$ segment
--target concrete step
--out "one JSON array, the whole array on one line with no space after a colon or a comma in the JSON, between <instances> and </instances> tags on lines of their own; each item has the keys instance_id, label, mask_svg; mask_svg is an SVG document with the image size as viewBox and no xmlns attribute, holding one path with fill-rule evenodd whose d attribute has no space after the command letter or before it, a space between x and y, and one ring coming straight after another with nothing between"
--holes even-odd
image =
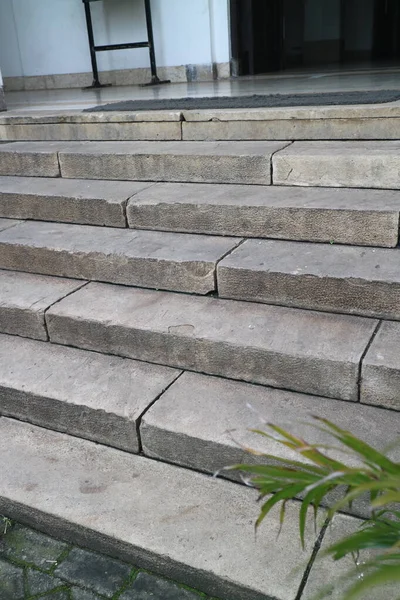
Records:
<instances>
[{"instance_id":1,"label":"concrete step","mask_svg":"<svg viewBox=\"0 0 400 600\"><path fill-rule=\"evenodd\" d=\"M285 524L279 537L279 509L274 510L265 520L259 535L254 537L254 523L259 508L254 490L236 484L109 448L6 418L0 418L0 449L2 460L2 476L0 480L0 509L1 513L64 540L85 546L177 580L223 600L296 600L308 563L321 529L321 521L315 531L311 514L306 529L307 551L301 551L298 531L299 503L287 502ZM354 527L360 523L356 519L340 516L335 521L336 527L342 522ZM330 564L323 583L335 576L336 569ZM310 583L315 575L307 573Z\"/></svg>"},{"instance_id":2,"label":"concrete step","mask_svg":"<svg viewBox=\"0 0 400 600\"><path fill-rule=\"evenodd\" d=\"M45 313L52 305L81 287L85 282L9 271L0 271L0 332L15 335L42 340L48 339L45 321Z\"/></svg>"},{"instance_id":3,"label":"concrete step","mask_svg":"<svg viewBox=\"0 0 400 600\"><path fill-rule=\"evenodd\" d=\"M284 150L276 154L273 159L273 184L278 185L291 186L346 187L367 188L400 189L400 141L377 141L363 142L327 141L325 142L296 142Z\"/></svg>"},{"instance_id":4,"label":"concrete step","mask_svg":"<svg viewBox=\"0 0 400 600\"><path fill-rule=\"evenodd\" d=\"M140 434L144 453L148 456L193 469L213 474L230 465L248 463L273 463L272 459L246 453L244 448L251 448L258 452L290 460L302 460L302 458L272 439L262 437L250 431L256 429L265 429L265 423L272 423L285 428L308 442L315 444L329 444L327 436L314 426L312 416L319 416L330 420L340 427L347 429L379 450L384 451L393 444L390 456L395 460L400 460L400 450L397 443L400 430L400 413L352 403L268 388L192 373L185 372L144 415L141 423ZM366 503L356 503L349 512L363 517L366 513ZM341 461L344 457L342 452L333 450L330 455ZM223 476L237 478L237 472L222 471ZM355 466L359 464L353 457L345 457L348 463Z\"/></svg>"},{"instance_id":5,"label":"concrete step","mask_svg":"<svg viewBox=\"0 0 400 600\"><path fill-rule=\"evenodd\" d=\"M190 370L319 395L357 401L359 372L361 359L377 327L378 321L358 317L337 315L217 299L91 283L46 311L46 321L50 338L53 342Z\"/></svg>"},{"instance_id":6,"label":"concrete step","mask_svg":"<svg viewBox=\"0 0 400 600\"><path fill-rule=\"evenodd\" d=\"M0 218L0 231L3 231L16 225L20 224L20 221L18 220L14 220L7 218Z\"/></svg>"},{"instance_id":7,"label":"concrete step","mask_svg":"<svg viewBox=\"0 0 400 600\"><path fill-rule=\"evenodd\" d=\"M0 175L11 175L72 178L77 179L99 179L141 181L158 181L216 183L254 184L269 185L271 181L271 163L272 155L289 144L284 142L239 142L233 145L229 142L16 142L0 145Z\"/></svg>"},{"instance_id":8,"label":"concrete step","mask_svg":"<svg viewBox=\"0 0 400 600\"><path fill-rule=\"evenodd\" d=\"M0 216L18 219L27 219L97 225L105 225L111 227L126 227L126 217L125 212L127 201L150 184L131 182L72 180L59 178L11 177L0 177Z\"/></svg>"},{"instance_id":9,"label":"concrete step","mask_svg":"<svg viewBox=\"0 0 400 600\"><path fill-rule=\"evenodd\" d=\"M30 221L26 221L0 233L0 267L49 275L62 276L184 292L206 294L216 290L216 280L215 275L217 262L239 243L239 239L217 237L111 228Z\"/></svg>"},{"instance_id":10,"label":"concrete step","mask_svg":"<svg viewBox=\"0 0 400 600\"><path fill-rule=\"evenodd\" d=\"M160 183L138 193L128 202L127 211L129 226L135 228L250 237L286 239L291 240L374 246L395 247L399 241L400 192L378 190L291 188L256 186Z\"/></svg>"},{"instance_id":11,"label":"concrete step","mask_svg":"<svg viewBox=\"0 0 400 600\"><path fill-rule=\"evenodd\" d=\"M361 374L361 391L360 398L362 402L367 404L383 406L400 411L400 323L390 322L383 322L365 357Z\"/></svg>"},{"instance_id":12,"label":"concrete step","mask_svg":"<svg viewBox=\"0 0 400 600\"><path fill-rule=\"evenodd\" d=\"M179 375L181 371L122 358L106 356L96 353L0 334L0 414L27 421L54 430L88 439L130 452L138 452L140 448L137 430L143 413Z\"/></svg>"},{"instance_id":13,"label":"concrete step","mask_svg":"<svg viewBox=\"0 0 400 600\"><path fill-rule=\"evenodd\" d=\"M221 297L333 312L347 313L389 319L400 320L400 251L396 249L381 249L306 243L299 242L247 240L222 261L219 263L217 272L218 290ZM19 228L13 228L4 234L12 235Z\"/></svg>"}]
</instances>

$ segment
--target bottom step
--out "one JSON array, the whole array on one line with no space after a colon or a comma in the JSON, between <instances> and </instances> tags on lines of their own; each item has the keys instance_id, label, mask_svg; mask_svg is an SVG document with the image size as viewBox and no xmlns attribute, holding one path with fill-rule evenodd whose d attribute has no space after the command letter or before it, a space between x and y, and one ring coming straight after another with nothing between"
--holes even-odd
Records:
<instances>
[{"instance_id":1,"label":"bottom step","mask_svg":"<svg viewBox=\"0 0 400 600\"><path fill-rule=\"evenodd\" d=\"M229 600L295 600L304 581L304 574L318 534L310 521L307 535L308 541L306 553L300 550L298 527L298 504L293 502L287 505L287 518L281 536L277 539L279 527L279 512L275 511L265 521L258 536L254 536L254 522L258 510L255 491L239 485L147 459L2 417L0 421L0 451L2 459L2 475L0 479L0 513L35 527L67 541L101 551L195 587L213 596ZM347 517L338 517L347 526L355 526L359 521Z\"/></svg>"}]
</instances>

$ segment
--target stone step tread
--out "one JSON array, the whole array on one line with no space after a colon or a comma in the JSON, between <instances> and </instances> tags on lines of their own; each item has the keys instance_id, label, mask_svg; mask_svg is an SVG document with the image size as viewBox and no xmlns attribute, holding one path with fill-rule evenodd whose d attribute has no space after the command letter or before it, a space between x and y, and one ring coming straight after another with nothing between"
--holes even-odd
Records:
<instances>
[{"instance_id":1,"label":"stone step tread","mask_svg":"<svg viewBox=\"0 0 400 600\"><path fill-rule=\"evenodd\" d=\"M287 146L289 142L239 142L233 145L229 142L120 142L19 142L2 144L0 148L0 175L13 175L72 178L77 179L100 179L148 181L174 181L216 183L244 183L269 185L271 181L271 158L274 153Z\"/></svg>"},{"instance_id":2,"label":"stone step tread","mask_svg":"<svg viewBox=\"0 0 400 600\"><path fill-rule=\"evenodd\" d=\"M0 181L0 216L18 219L27 219L77 223L95 225L106 225L112 227L126 227L125 207L128 200L144 189L152 184L119 181L77 180L58 178L48 178L1 176Z\"/></svg>"},{"instance_id":3,"label":"stone step tread","mask_svg":"<svg viewBox=\"0 0 400 600\"><path fill-rule=\"evenodd\" d=\"M334 312L339 312L392 319L400 319L400 253L399 249L368 248L286 241L258 240L247 240L219 263L217 273L219 295L223 297ZM16 231L15 227L10 234Z\"/></svg>"},{"instance_id":4,"label":"stone step tread","mask_svg":"<svg viewBox=\"0 0 400 600\"><path fill-rule=\"evenodd\" d=\"M43 340L47 340L47 332L45 322L45 312L54 304L64 297L80 288L86 282L10 271L0 270L0 332Z\"/></svg>"},{"instance_id":5,"label":"stone step tread","mask_svg":"<svg viewBox=\"0 0 400 600\"><path fill-rule=\"evenodd\" d=\"M395 247L399 242L400 191L310 188L227 185L221 184L159 183L138 193L127 204L127 215L130 227L136 228L204 233L218 235L236 235L246 237L264 237L322 242L330 242L361 245Z\"/></svg>"},{"instance_id":6,"label":"stone step tread","mask_svg":"<svg viewBox=\"0 0 400 600\"><path fill-rule=\"evenodd\" d=\"M81 290L60 302L47 312L46 317L50 338L54 342L186 369L315 394L351 400L358 400L358 372L361 359L379 321L359 317L329 314L251 303L200 297L102 284L90 283Z\"/></svg>"},{"instance_id":7,"label":"stone step tread","mask_svg":"<svg viewBox=\"0 0 400 600\"><path fill-rule=\"evenodd\" d=\"M138 452L140 448L137 429L143 413L179 375L180 371L169 368L67 347L0 334L0 414L26 421L51 429L65 432L130 452Z\"/></svg>"},{"instance_id":8,"label":"stone step tread","mask_svg":"<svg viewBox=\"0 0 400 600\"><path fill-rule=\"evenodd\" d=\"M214 473L229 465L253 462L262 463L269 460L247 454L244 449L251 448L259 452L290 460L302 460L301 456L275 441L252 433L253 428L266 430L265 423L272 423L285 428L308 442L315 444L326 444L330 442L325 434L315 427L314 416L325 418L365 440L375 448L382 451L397 441L400 433L400 413L363 405L285 391L193 373L185 372L143 416L140 432L143 449L147 456L208 473ZM400 460L400 450L396 444L389 454L395 460ZM330 454L340 461L344 460L344 454L333 450ZM356 465L360 463L347 456L346 462ZM224 476L231 477L232 473L225 471Z\"/></svg>"},{"instance_id":9,"label":"stone step tread","mask_svg":"<svg viewBox=\"0 0 400 600\"><path fill-rule=\"evenodd\" d=\"M32 525L53 536L100 551L171 578L226 600L294 600L320 529L314 530L311 514L307 527L307 551L301 552L298 531L299 505L293 502L287 504L285 527L278 539L279 509L270 514L263 524L262 535L254 536L254 523L258 510L255 492L243 486L109 448L6 418L0 418L0 448L2 459L2 476L0 480L0 510L11 518ZM338 517L357 526L357 519Z\"/></svg>"},{"instance_id":10,"label":"stone step tread","mask_svg":"<svg viewBox=\"0 0 400 600\"><path fill-rule=\"evenodd\" d=\"M0 231L3 231L16 225L20 224L20 222L19 220L15 220L8 218L0 218Z\"/></svg>"},{"instance_id":11,"label":"stone step tread","mask_svg":"<svg viewBox=\"0 0 400 600\"><path fill-rule=\"evenodd\" d=\"M331 141L309 142L296 142L273 156L273 184L289 186L293 185L308 186L400 189L399 165L400 141L373 141Z\"/></svg>"},{"instance_id":12,"label":"stone step tread","mask_svg":"<svg viewBox=\"0 0 400 600\"><path fill-rule=\"evenodd\" d=\"M216 286L215 273L217 262L241 241L236 238L221 237L126 229L34 221L27 221L0 233L0 267L50 275L70 277L184 292L204 294L214 291Z\"/></svg>"}]
</instances>

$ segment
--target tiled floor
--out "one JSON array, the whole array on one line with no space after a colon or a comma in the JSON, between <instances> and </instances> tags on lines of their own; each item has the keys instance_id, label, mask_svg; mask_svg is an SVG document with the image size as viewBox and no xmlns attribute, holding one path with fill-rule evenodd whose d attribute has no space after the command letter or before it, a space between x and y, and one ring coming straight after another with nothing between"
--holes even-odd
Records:
<instances>
[{"instance_id":1,"label":"tiled floor","mask_svg":"<svg viewBox=\"0 0 400 600\"><path fill-rule=\"evenodd\" d=\"M55 109L78 110L89 106L126 99L167 98L215 96L230 96L260 94L325 92L394 89L400 89L400 68L373 69L329 71L319 72L314 71L279 74L264 76L234 78L214 82L176 83L153 87L128 86L124 87L107 87L95 90L72 89L6 92L7 108L15 110L32 111L50 108Z\"/></svg>"}]
</instances>

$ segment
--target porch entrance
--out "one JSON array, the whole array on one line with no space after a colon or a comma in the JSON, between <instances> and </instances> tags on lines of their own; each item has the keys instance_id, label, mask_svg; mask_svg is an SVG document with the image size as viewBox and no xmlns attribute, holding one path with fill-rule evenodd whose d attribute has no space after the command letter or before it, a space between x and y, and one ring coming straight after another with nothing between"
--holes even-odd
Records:
<instances>
[{"instance_id":1,"label":"porch entrance","mask_svg":"<svg viewBox=\"0 0 400 600\"><path fill-rule=\"evenodd\" d=\"M400 65L400 0L231 0L231 33L233 62L237 75L253 75L298 68L303 69L318 67L340 67L344 65L357 67L390 66Z\"/></svg>"}]
</instances>

